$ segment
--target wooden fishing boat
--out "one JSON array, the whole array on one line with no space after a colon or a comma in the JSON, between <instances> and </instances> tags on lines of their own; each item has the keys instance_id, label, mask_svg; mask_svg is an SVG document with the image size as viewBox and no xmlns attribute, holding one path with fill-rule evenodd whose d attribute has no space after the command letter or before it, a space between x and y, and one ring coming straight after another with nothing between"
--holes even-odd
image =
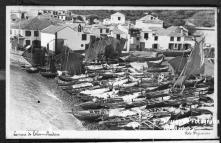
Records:
<instances>
[{"instance_id":1,"label":"wooden fishing boat","mask_svg":"<svg viewBox=\"0 0 221 143\"><path fill-rule=\"evenodd\" d=\"M128 62L132 62L137 61L142 62L147 61L145 62L150 61L157 61L163 58L161 57L163 56L151 57L141 57L137 56L139 57L135 56L129 56L129 57L124 60L124 61Z\"/></svg>"},{"instance_id":2,"label":"wooden fishing boat","mask_svg":"<svg viewBox=\"0 0 221 143\"><path fill-rule=\"evenodd\" d=\"M87 102L81 103L75 106L81 107L81 108L86 110L91 109L98 109L105 108L109 108L109 106L106 106L108 105L106 104L111 105L111 103L119 103L123 102L123 99L121 98L110 98L106 99L98 98L94 97L93 100L91 97L91 100ZM88 97L87 99L89 99ZM94 101L91 101L92 100Z\"/></svg>"},{"instance_id":3,"label":"wooden fishing boat","mask_svg":"<svg viewBox=\"0 0 221 143\"><path fill-rule=\"evenodd\" d=\"M181 119L187 117L193 116L197 116L205 114L212 114L210 115L214 114L210 111L205 109L192 109L186 112L184 112L184 114L179 113L177 114L171 114L171 119L169 120Z\"/></svg>"},{"instance_id":4,"label":"wooden fishing boat","mask_svg":"<svg viewBox=\"0 0 221 143\"><path fill-rule=\"evenodd\" d=\"M190 54L191 53L191 49L186 49L188 50L155 50L160 54L162 54L167 57L173 57L182 56L186 56Z\"/></svg>"},{"instance_id":5,"label":"wooden fishing boat","mask_svg":"<svg viewBox=\"0 0 221 143\"><path fill-rule=\"evenodd\" d=\"M139 87L122 87L119 89L118 96L122 96L133 93L137 92L141 91L139 92L145 91L145 88Z\"/></svg>"},{"instance_id":6,"label":"wooden fishing boat","mask_svg":"<svg viewBox=\"0 0 221 143\"><path fill-rule=\"evenodd\" d=\"M149 72L168 72L169 67L167 66L163 66L165 67L161 67L157 68L158 67L154 68L150 68L144 71Z\"/></svg>"},{"instance_id":7,"label":"wooden fishing boat","mask_svg":"<svg viewBox=\"0 0 221 143\"><path fill-rule=\"evenodd\" d=\"M22 69L31 68L33 66L26 64L21 64L20 66Z\"/></svg>"},{"instance_id":8,"label":"wooden fishing boat","mask_svg":"<svg viewBox=\"0 0 221 143\"><path fill-rule=\"evenodd\" d=\"M49 72L40 72L41 75L47 78L55 78L57 75L57 73Z\"/></svg>"},{"instance_id":9,"label":"wooden fishing boat","mask_svg":"<svg viewBox=\"0 0 221 143\"><path fill-rule=\"evenodd\" d=\"M70 82L59 80L61 79L57 79L57 82L58 86L68 86L72 85L76 83L76 81L68 81Z\"/></svg>"},{"instance_id":10,"label":"wooden fishing boat","mask_svg":"<svg viewBox=\"0 0 221 143\"><path fill-rule=\"evenodd\" d=\"M63 81L68 81L66 82L70 81L73 81L74 79L70 77L72 76L62 75L60 76L58 76L59 79Z\"/></svg>"},{"instance_id":11,"label":"wooden fishing boat","mask_svg":"<svg viewBox=\"0 0 221 143\"><path fill-rule=\"evenodd\" d=\"M87 102L96 100L99 98L91 96L90 96L83 94L81 94L80 92L75 94L74 93L70 94L72 95L78 99L83 102Z\"/></svg>"},{"instance_id":12,"label":"wooden fishing boat","mask_svg":"<svg viewBox=\"0 0 221 143\"><path fill-rule=\"evenodd\" d=\"M112 109L121 108L125 108L127 104L127 103L123 101L124 102L111 103L107 103L109 102L105 103L106 108Z\"/></svg>"},{"instance_id":13,"label":"wooden fishing boat","mask_svg":"<svg viewBox=\"0 0 221 143\"><path fill-rule=\"evenodd\" d=\"M160 102L151 100L147 103L146 108L147 109L155 108L166 107L178 107L183 104L186 104L186 101L184 100L175 100L161 101Z\"/></svg>"},{"instance_id":14,"label":"wooden fishing boat","mask_svg":"<svg viewBox=\"0 0 221 143\"><path fill-rule=\"evenodd\" d=\"M162 58L158 60L154 61L147 61L148 68L149 67L159 67L164 60L164 56L162 56Z\"/></svg>"},{"instance_id":15,"label":"wooden fishing boat","mask_svg":"<svg viewBox=\"0 0 221 143\"><path fill-rule=\"evenodd\" d=\"M49 70L48 67L40 67L39 65L38 70L41 72L45 72Z\"/></svg>"},{"instance_id":16,"label":"wooden fishing boat","mask_svg":"<svg viewBox=\"0 0 221 143\"><path fill-rule=\"evenodd\" d=\"M169 96L170 92L169 89L165 89L163 90L154 91L150 92L147 92L145 95L147 99L156 98L162 97Z\"/></svg>"},{"instance_id":17,"label":"wooden fishing boat","mask_svg":"<svg viewBox=\"0 0 221 143\"><path fill-rule=\"evenodd\" d=\"M26 72L31 73L38 73L39 72L38 68L34 67L27 67L29 68L25 68Z\"/></svg>"},{"instance_id":18,"label":"wooden fishing boat","mask_svg":"<svg viewBox=\"0 0 221 143\"><path fill-rule=\"evenodd\" d=\"M104 102L99 101L101 102L96 101L98 102L89 101L87 102L81 103L75 106L80 107L85 110L92 109L98 109L105 108L105 106Z\"/></svg>"},{"instance_id":19,"label":"wooden fishing boat","mask_svg":"<svg viewBox=\"0 0 221 143\"><path fill-rule=\"evenodd\" d=\"M136 107L140 107L146 105L148 101L144 99L145 100L138 101L134 101L130 103L128 103L126 104L125 109L128 109Z\"/></svg>"},{"instance_id":20,"label":"wooden fishing boat","mask_svg":"<svg viewBox=\"0 0 221 143\"><path fill-rule=\"evenodd\" d=\"M102 120L102 118L106 118L104 117L108 116L108 114L106 110L84 110L82 111L73 111L73 115L80 120L90 122L94 122Z\"/></svg>"},{"instance_id":21,"label":"wooden fishing boat","mask_svg":"<svg viewBox=\"0 0 221 143\"><path fill-rule=\"evenodd\" d=\"M130 117L110 117L106 120L102 121L99 122L100 125L104 125L111 129L119 129L118 125L119 126L120 126L128 124L128 123L133 121L134 119Z\"/></svg>"}]
</instances>

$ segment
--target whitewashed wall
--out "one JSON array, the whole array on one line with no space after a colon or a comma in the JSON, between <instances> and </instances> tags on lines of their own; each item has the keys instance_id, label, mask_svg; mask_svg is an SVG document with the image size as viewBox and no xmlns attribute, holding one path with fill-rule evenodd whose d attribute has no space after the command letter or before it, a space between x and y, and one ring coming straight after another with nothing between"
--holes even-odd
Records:
<instances>
[{"instance_id":1,"label":"whitewashed wall","mask_svg":"<svg viewBox=\"0 0 221 143\"><path fill-rule=\"evenodd\" d=\"M49 44L49 50L54 51L55 51L55 34L43 33L41 33L41 46L43 47L47 47L47 44Z\"/></svg>"},{"instance_id":2,"label":"whitewashed wall","mask_svg":"<svg viewBox=\"0 0 221 143\"><path fill-rule=\"evenodd\" d=\"M118 13L111 15L111 23L120 24L124 24L125 22L125 16L121 14L116 14ZM120 20L118 20L118 17L120 17Z\"/></svg>"},{"instance_id":3,"label":"whitewashed wall","mask_svg":"<svg viewBox=\"0 0 221 143\"><path fill-rule=\"evenodd\" d=\"M152 34L154 33L149 31L148 32L143 31L142 33L141 31L141 37L140 42L144 42L145 44L145 48L147 48L148 49L153 47L153 44L158 44L158 48L162 50L168 49L169 47L169 43L178 44L184 44L186 43L193 44L192 41L188 42L184 41L184 37L181 37L180 41L177 41L177 37L174 37L174 41L170 41L170 37L172 36L164 36L160 35L158 36L158 40L153 39L156 37ZM144 33L148 33L149 35L148 34L148 39L144 39Z\"/></svg>"},{"instance_id":4,"label":"whitewashed wall","mask_svg":"<svg viewBox=\"0 0 221 143\"><path fill-rule=\"evenodd\" d=\"M25 46L26 41L25 43L26 40L30 40L30 44L32 44L32 41L37 40L41 40L41 35L39 30L39 36L37 37L34 36L34 31L36 30L32 30L18 29L11 29L11 32L13 32L9 35L14 36L15 36L19 34L24 37L25 37L24 41L24 45L22 46ZM31 31L31 36L27 36L25 35L25 31Z\"/></svg>"},{"instance_id":5,"label":"whitewashed wall","mask_svg":"<svg viewBox=\"0 0 221 143\"><path fill-rule=\"evenodd\" d=\"M137 28L143 28L156 27L161 27L162 28L163 27L163 23L161 24L145 23L144 23L141 21L137 20L135 26Z\"/></svg>"},{"instance_id":6,"label":"whitewashed wall","mask_svg":"<svg viewBox=\"0 0 221 143\"><path fill-rule=\"evenodd\" d=\"M75 50L85 50L85 44L88 44L90 40L90 36L91 35L87 34L87 38L86 40L82 40L82 34L84 34L83 32L79 32L75 31L68 27L65 28L58 32L57 37L59 39L66 39L65 43L67 47L68 46L70 49ZM83 47L80 45L83 44Z\"/></svg>"}]
</instances>

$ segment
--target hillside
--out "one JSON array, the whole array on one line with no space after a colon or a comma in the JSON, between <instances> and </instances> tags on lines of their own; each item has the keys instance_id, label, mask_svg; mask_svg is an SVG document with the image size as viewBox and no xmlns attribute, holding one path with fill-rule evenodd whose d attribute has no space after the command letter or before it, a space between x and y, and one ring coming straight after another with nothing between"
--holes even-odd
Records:
<instances>
[{"instance_id":1,"label":"hillside","mask_svg":"<svg viewBox=\"0 0 221 143\"><path fill-rule=\"evenodd\" d=\"M133 22L135 22L135 20L140 18L146 14L144 13L151 13L154 15L159 17L159 19L163 20L165 24L165 27L167 27L171 25L185 25L185 23L187 20L197 26L201 26L210 27L214 26L215 21L214 18L214 11L210 10L154 10L150 11L144 10L136 10L138 11L130 10L124 10L120 11L118 11L125 14L126 15L126 19L129 20ZM110 15L116 12L117 11L111 10L70 10L74 13L80 15L93 15L99 18L99 19L110 18Z\"/></svg>"}]
</instances>

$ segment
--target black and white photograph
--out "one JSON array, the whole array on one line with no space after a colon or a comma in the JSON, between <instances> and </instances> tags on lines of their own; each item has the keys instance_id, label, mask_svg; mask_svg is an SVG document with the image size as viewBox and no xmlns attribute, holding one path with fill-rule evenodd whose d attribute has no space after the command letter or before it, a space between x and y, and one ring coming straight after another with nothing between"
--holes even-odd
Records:
<instances>
[{"instance_id":1,"label":"black and white photograph","mask_svg":"<svg viewBox=\"0 0 221 143\"><path fill-rule=\"evenodd\" d=\"M6 139L39 139L43 138L50 139L123 139L127 138L146 139L211 139L218 138L217 131L218 120L217 105L217 23L217 9L213 7L170 7L90 6L6 6L6 113Z\"/></svg>"}]
</instances>

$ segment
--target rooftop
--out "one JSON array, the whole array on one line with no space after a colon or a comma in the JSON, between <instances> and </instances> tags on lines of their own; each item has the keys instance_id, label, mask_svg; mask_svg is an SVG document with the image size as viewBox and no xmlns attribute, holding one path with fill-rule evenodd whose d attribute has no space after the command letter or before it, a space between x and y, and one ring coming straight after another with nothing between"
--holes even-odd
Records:
<instances>
[{"instance_id":1,"label":"rooftop","mask_svg":"<svg viewBox=\"0 0 221 143\"><path fill-rule=\"evenodd\" d=\"M168 29L160 28L156 29L158 28L153 28L152 26L152 30L156 32L157 35L164 36L171 36L180 37L184 36L184 33L180 30L183 29L179 26L172 26L170 27L166 28Z\"/></svg>"},{"instance_id":2,"label":"rooftop","mask_svg":"<svg viewBox=\"0 0 221 143\"><path fill-rule=\"evenodd\" d=\"M117 12L113 14L110 16L119 15L125 16L125 15L119 12Z\"/></svg>"},{"instance_id":3,"label":"rooftop","mask_svg":"<svg viewBox=\"0 0 221 143\"><path fill-rule=\"evenodd\" d=\"M157 24L161 24L164 22L162 20L158 19L158 18L151 15L147 15L143 17L137 20L139 21L143 21L145 23L150 23ZM152 20L151 18L152 16Z\"/></svg>"},{"instance_id":4,"label":"rooftop","mask_svg":"<svg viewBox=\"0 0 221 143\"><path fill-rule=\"evenodd\" d=\"M115 26L112 32L115 34L125 34L125 33L116 27Z\"/></svg>"},{"instance_id":5,"label":"rooftop","mask_svg":"<svg viewBox=\"0 0 221 143\"><path fill-rule=\"evenodd\" d=\"M49 33L54 34L59 31L67 27L72 28L66 25L51 25L45 28L40 32L45 33Z\"/></svg>"},{"instance_id":6,"label":"rooftop","mask_svg":"<svg viewBox=\"0 0 221 143\"><path fill-rule=\"evenodd\" d=\"M61 23L61 21L57 19L47 16L40 15L30 19L26 19L21 21L17 23L12 24L11 27L12 28L19 29L34 30L41 30L49 26L50 25L55 25L59 23Z\"/></svg>"}]
</instances>

